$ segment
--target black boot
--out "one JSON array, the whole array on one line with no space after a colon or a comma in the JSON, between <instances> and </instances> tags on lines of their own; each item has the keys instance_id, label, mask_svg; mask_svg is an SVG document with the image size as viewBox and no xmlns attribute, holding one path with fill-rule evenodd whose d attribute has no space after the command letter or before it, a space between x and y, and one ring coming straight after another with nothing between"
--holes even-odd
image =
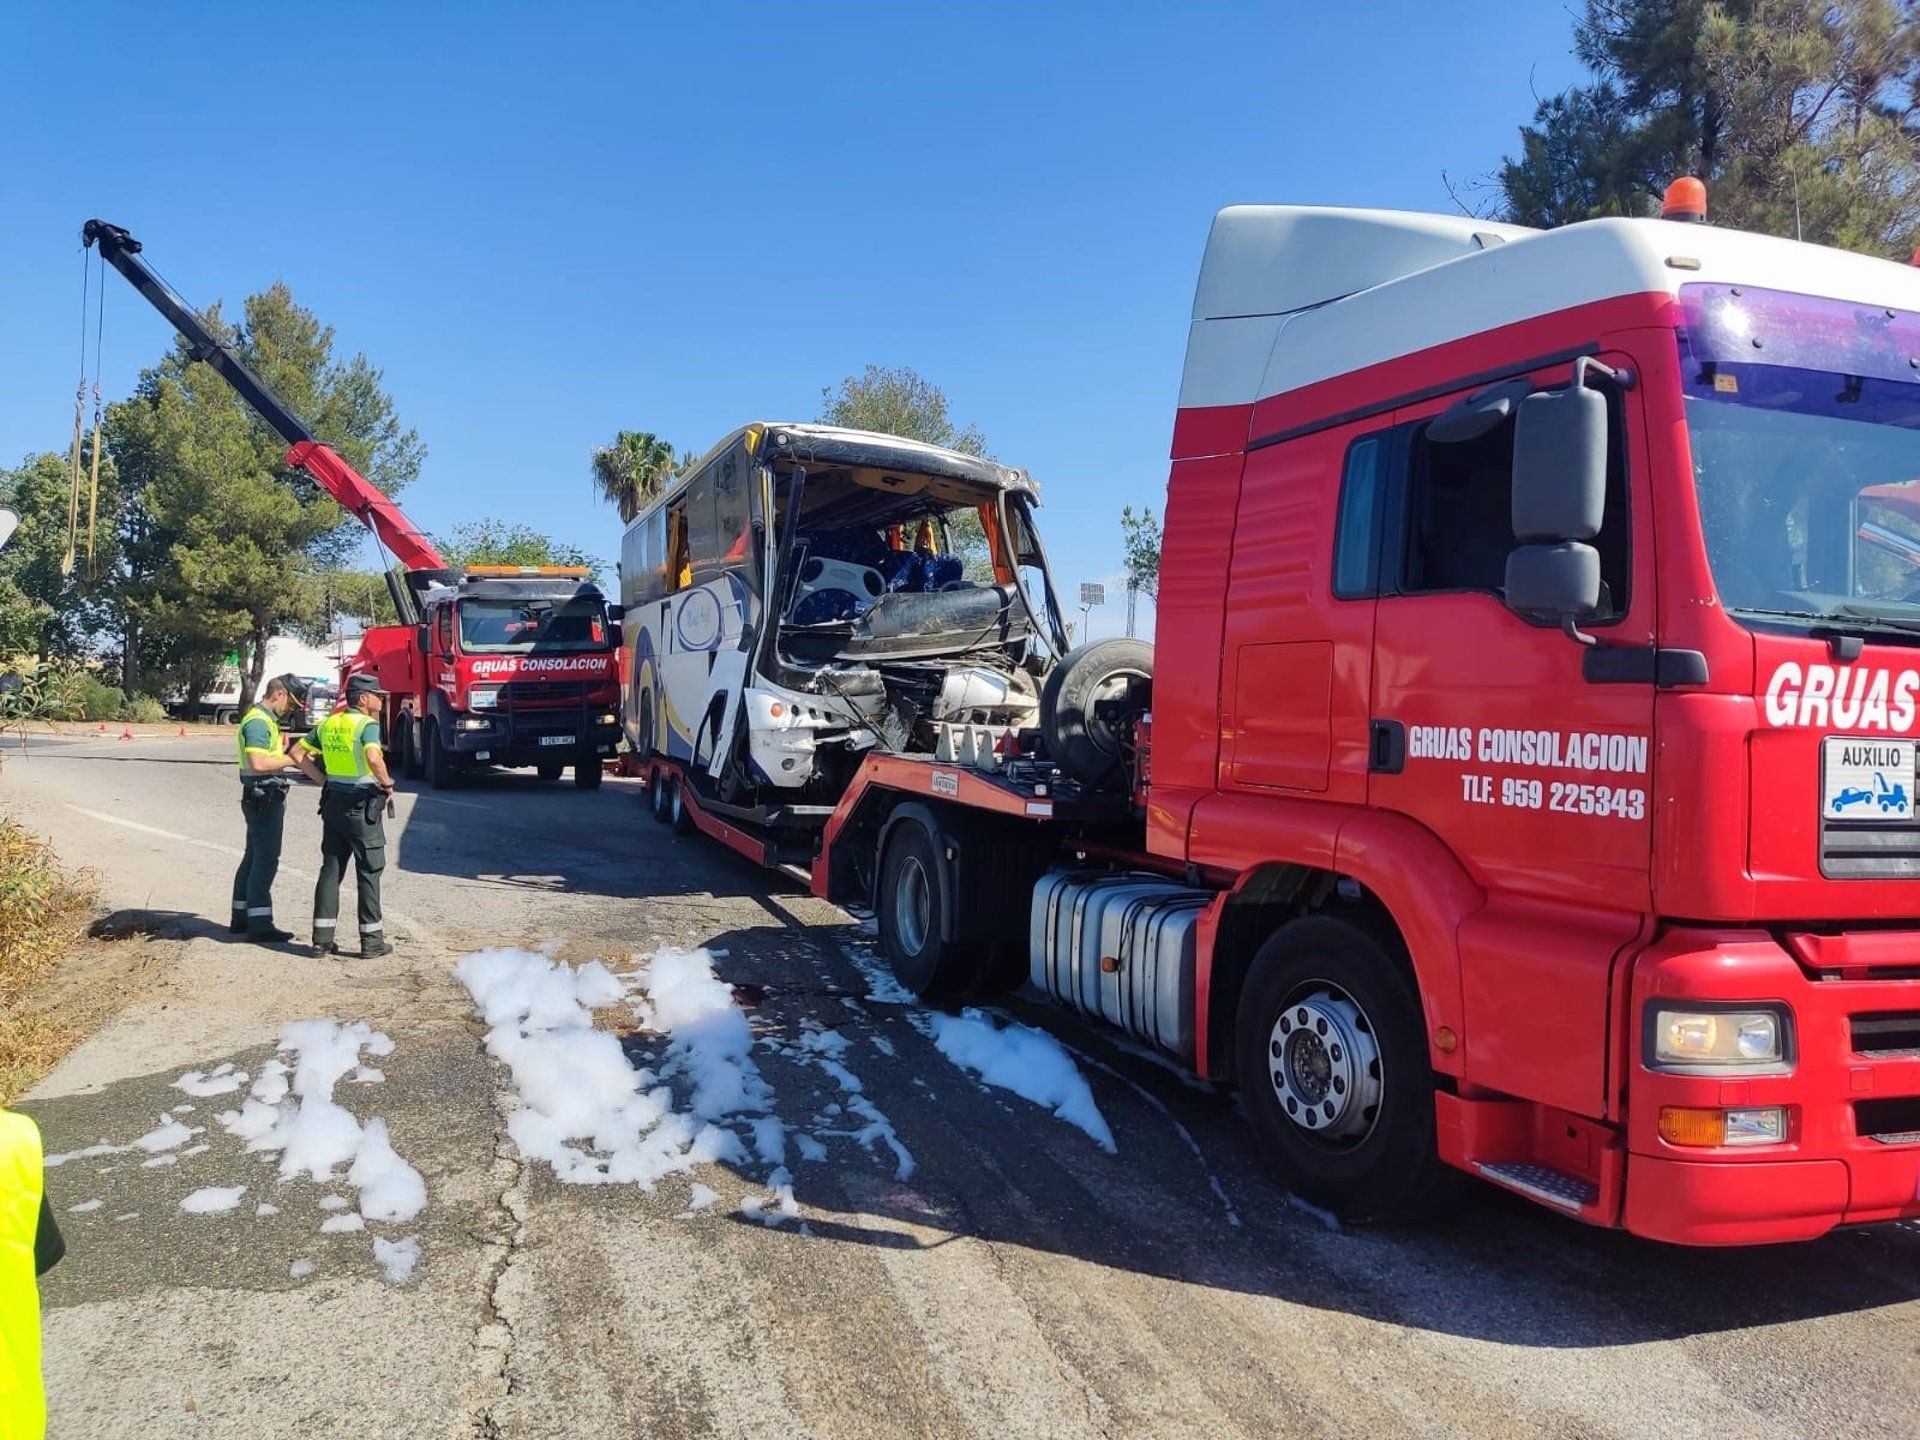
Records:
<instances>
[{"instance_id":1,"label":"black boot","mask_svg":"<svg viewBox=\"0 0 1920 1440\"><path fill-rule=\"evenodd\" d=\"M335 957L339 954L338 945L332 941L321 941L315 940L312 947L314 955L319 958Z\"/></svg>"},{"instance_id":2,"label":"black boot","mask_svg":"<svg viewBox=\"0 0 1920 1440\"><path fill-rule=\"evenodd\" d=\"M249 939L262 944L280 944L294 939L292 932L269 925L262 929L248 929L247 934Z\"/></svg>"},{"instance_id":3,"label":"black boot","mask_svg":"<svg viewBox=\"0 0 1920 1440\"><path fill-rule=\"evenodd\" d=\"M391 954L393 947L383 939L362 939L361 958L366 959L378 958Z\"/></svg>"}]
</instances>

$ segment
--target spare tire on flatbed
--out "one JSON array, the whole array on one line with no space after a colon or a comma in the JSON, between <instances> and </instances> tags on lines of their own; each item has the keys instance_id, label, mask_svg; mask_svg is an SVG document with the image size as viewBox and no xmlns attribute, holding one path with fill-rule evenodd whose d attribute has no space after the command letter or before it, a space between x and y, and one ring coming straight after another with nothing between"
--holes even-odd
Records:
<instances>
[{"instance_id":1,"label":"spare tire on flatbed","mask_svg":"<svg viewBox=\"0 0 1920 1440\"><path fill-rule=\"evenodd\" d=\"M1069 652L1049 674L1040 696L1040 724L1052 759L1069 776L1091 787L1111 782L1124 764L1127 738L1116 717L1099 709L1101 701L1125 698L1130 691L1147 691L1153 673L1153 652L1150 644L1136 639L1117 637L1092 642Z\"/></svg>"}]
</instances>

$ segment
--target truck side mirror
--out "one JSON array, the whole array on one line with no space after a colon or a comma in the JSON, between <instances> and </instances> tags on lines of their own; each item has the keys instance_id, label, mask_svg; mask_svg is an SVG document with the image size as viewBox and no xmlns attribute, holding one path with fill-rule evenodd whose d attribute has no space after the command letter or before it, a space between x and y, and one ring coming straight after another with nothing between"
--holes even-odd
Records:
<instances>
[{"instance_id":1,"label":"truck side mirror","mask_svg":"<svg viewBox=\"0 0 1920 1440\"><path fill-rule=\"evenodd\" d=\"M1604 518L1608 433L1606 398L1578 382L1570 389L1529 395L1516 406L1511 501L1513 533L1520 544L1507 559L1505 600L1519 614L1557 619L1569 637L1588 645L1597 643L1576 628L1599 610L1601 584L1598 552L1588 542L1600 532Z\"/></svg>"}]
</instances>

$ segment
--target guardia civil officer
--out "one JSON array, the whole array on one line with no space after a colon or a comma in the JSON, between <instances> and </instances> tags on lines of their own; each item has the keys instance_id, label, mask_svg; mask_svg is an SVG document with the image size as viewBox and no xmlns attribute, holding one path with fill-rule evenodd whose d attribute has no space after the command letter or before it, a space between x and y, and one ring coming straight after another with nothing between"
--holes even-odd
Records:
<instances>
[{"instance_id":1,"label":"guardia civil officer","mask_svg":"<svg viewBox=\"0 0 1920 1440\"><path fill-rule=\"evenodd\" d=\"M46 1432L46 1408L41 1366L41 1329L37 1279L62 1258L66 1249L45 1192L42 1144L38 1128L29 1117L0 1107L0 1440L42 1440Z\"/></svg>"},{"instance_id":2,"label":"guardia civil officer","mask_svg":"<svg viewBox=\"0 0 1920 1440\"><path fill-rule=\"evenodd\" d=\"M292 933L274 925L271 892L281 853L287 796L297 761L286 753L279 723L296 704L304 703L306 684L289 674L266 681L263 695L245 712L238 731L238 766L246 834L245 849L234 878L230 930L266 944L292 940Z\"/></svg>"},{"instance_id":3,"label":"guardia civil officer","mask_svg":"<svg viewBox=\"0 0 1920 1440\"><path fill-rule=\"evenodd\" d=\"M382 753L379 719L383 699L376 677L358 673L347 681L346 708L330 715L301 740L308 768L316 755L324 767L322 860L313 903L313 942L317 955L338 954L336 938L340 886L349 856L353 860L357 878L359 931L362 957L371 958L391 953L384 935L379 881L385 865L384 813L394 787Z\"/></svg>"}]
</instances>

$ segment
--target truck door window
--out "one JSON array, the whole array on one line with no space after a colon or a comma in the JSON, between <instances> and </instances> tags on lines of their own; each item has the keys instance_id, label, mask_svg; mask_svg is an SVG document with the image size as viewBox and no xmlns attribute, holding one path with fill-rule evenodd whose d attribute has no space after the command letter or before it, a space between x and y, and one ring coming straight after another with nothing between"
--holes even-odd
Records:
<instances>
[{"instance_id":1,"label":"truck door window","mask_svg":"<svg viewBox=\"0 0 1920 1440\"><path fill-rule=\"evenodd\" d=\"M1378 560L1382 497L1398 436L1393 432L1381 432L1357 438L1347 450L1336 522L1332 589L1337 598L1368 598L1378 593Z\"/></svg>"},{"instance_id":2,"label":"truck door window","mask_svg":"<svg viewBox=\"0 0 1920 1440\"><path fill-rule=\"evenodd\" d=\"M1399 590L1403 593L1482 591L1499 596L1504 587L1506 557L1515 546L1511 508L1514 423L1510 418L1475 439L1450 442L1430 441L1424 422L1410 428L1406 472L1405 542ZM1598 624L1624 616L1628 604L1629 550L1629 506L1622 407L1617 396L1609 396L1609 460L1603 528L1593 542L1601 557L1602 595Z\"/></svg>"},{"instance_id":3,"label":"truck door window","mask_svg":"<svg viewBox=\"0 0 1920 1440\"><path fill-rule=\"evenodd\" d=\"M437 647L443 655L451 654L453 649L453 631L451 607L443 605L436 616Z\"/></svg>"}]
</instances>

